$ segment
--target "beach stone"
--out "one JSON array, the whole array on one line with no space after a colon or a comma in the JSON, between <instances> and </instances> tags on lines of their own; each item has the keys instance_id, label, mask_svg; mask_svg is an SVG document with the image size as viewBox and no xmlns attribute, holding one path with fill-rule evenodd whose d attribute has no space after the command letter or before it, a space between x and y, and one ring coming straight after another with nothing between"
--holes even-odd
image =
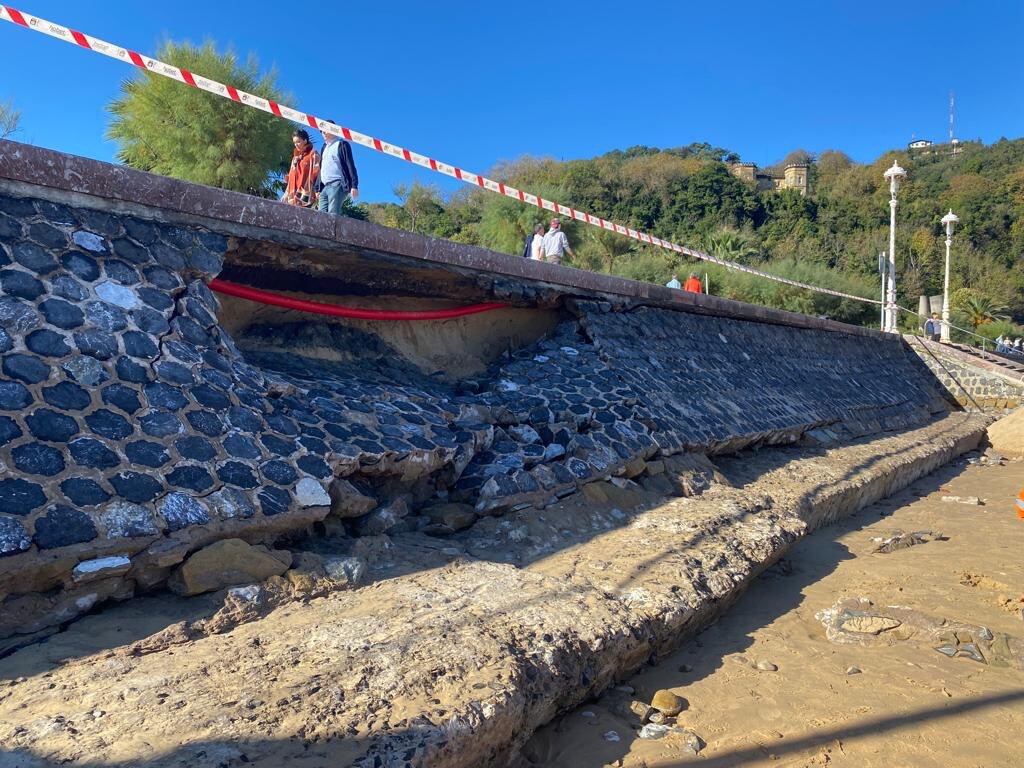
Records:
<instances>
[{"instance_id":1,"label":"beach stone","mask_svg":"<svg viewBox=\"0 0 1024 768\"><path fill-rule=\"evenodd\" d=\"M409 514L408 502L403 498L397 498L363 516L354 520L354 528L358 536L376 536L388 531Z\"/></svg>"},{"instance_id":2,"label":"beach stone","mask_svg":"<svg viewBox=\"0 0 1024 768\"><path fill-rule=\"evenodd\" d=\"M607 503L609 499L603 487L604 483L589 483L581 487L582 492L585 498L592 502L602 504Z\"/></svg>"},{"instance_id":3,"label":"beach stone","mask_svg":"<svg viewBox=\"0 0 1024 768\"><path fill-rule=\"evenodd\" d=\"M378 503L374 497L360 490L347 480L343 479L336 479L330 486L329 494L332 500L331 515L342 518L354 518L362 516L374 509Z\"/></svg>"},{"instance_id":4,"label":"beach stone","mask_svg":"<svg viewBox=\"0 0 1024 768\"><path fill-rule=\"evenodd\" d=\"M130 571L131 563L129 558L121 555L98 558L81 562L72 570L72 578L75 583L84 583L122 575Z\"/></svg>"},{"instance_id":5,"label":"beach stone","mask_svg":"<svg viewBox=\"0 0 1024 768\"><path fill-rule=\"evenodd\" d=\"M650 740L662 738L669 734L670 730L668 726L660 724L648 723L641 728L639 732L639 738Z\"/></svg>"},{"instance_id":6,"label":"beach stone","mask_svg":"<svg viewBox=\"0 0 1024 768\"><path fill-rule=\"evenodd\" d=\"M460 503L445 503L430 506L420 510L420 514L428 518L433 523L445 526L454 531L464 530L472 525L478 517L476 511L472 505Z\"/></svg>"},{"instance_id":7,"label":"beach stone","mask_svg":"<svg viewBox=\"0 0 1024 768\"><path fill-rule=\"evenodd\" d=\"M102 237L94 233L82 230L78 230L72 234L72 238L75 244L84 249L90 251L100 253L107 251L107 247Z\"/></svg>"},{"instance_id":8,"label":"beach stone","mask_svg":"<svg viewBox=\"0 0 1024 768\"><path fill-rule=\"evenodd\" d=\"M45 504L47 497L40 485L22 478L8 478L0 479L0 510L9 514L24 516Z\"/></svg>"},{"instance_id":9,"label":"beach stone","mask_svg":"<svg viewBox=\"0 0 1024 768\"><path fill-rule=\"evenodd\" d=\"M766 671L773 672L778 670L778 666L773 663L765 660L760 660L756 664L756 669L762 671Z\"/></svg>"},{"instance_id":10,"label":"beach stone","mask_svg":"<svg viewBox=\"0 0 1024 768\"><path fill-rule=\"evenodd\" d=\"M328 493L323 487L323 485L312 478L302 478L296 485L295 490L296 499L300 506L304 508L311 507L329 507L331 504L331 499Z\"/></svg>"},{"instance_id":11,"label":"beach stone","mask_svg":"<svg viewBox=\"0 0 1024 768\"><path fill-rule=\"evenodd\" d=\"M91 357L79 356L70 359L62 364L63 369L76 381L84 386L93 387L109 379L110 375L99 361Z\"/></svg>"},{"instance_id":12,"label":"beach stone","mask_svg":"<svg viewBox=\"0 0 1024 768\"><path fill-rule=\"evenodd\" d=\"M28 533L20 522L6 515L0 515L0 557L16 554L28 550L31 546L32 542Z\"/></svg>"},{"instance_id":13,"label":"beach stone","mask_svg":"<svg viewBox=\"0 0 1024 768\"><path fill-rule=\"evenodd\" d=\"M98 483L90 479L73 477L65 480L60 484L60 488L66 497L74 504L82 506L93 506L107 501L111 496Z\"/></svg>"},{"instance_id":14,"label":"beach stone","mask_svg":"<svg viewBox=\"0 0 1024 768\"><path fill-rule=\"evenodd\" d=\"M116 501L106 506L100 516L100 525L106 532L107 538L127 538L159 535L162 527L158 522L153 511L141 505L123 501Z\"/></svg>"},{"instance_id":15,"label":"beach stone","mask_svg":"<svg viewBox=\"0 0 1024 768\"><path fill-rule=\"evenodd\" d=\"M663 689L656 692L651 702L652 707L667 716L673 717L679 714L686 707L686 700L668 689Z\"/></svg>"},{"instance_id":16,"label":"beach stone","mask_svg":"<svg viewBox=\"0 0 1024 768\"><path fill-rule=\"evenodd\" d=\"M845 672L848 675L853 675L862 673L862 671L859 667L855 666L848 666Z\"/></svg>"},{"instance_id":17,"label":"beach stone","mask_svg":"<svg viewBox=\"0 0 1024 768\"><path fill-rule=\"evenodd\" d=\"M944 655L951 658L956 656L958 650L956 645L948 643L935 647L935 650Z\"/></svg>"},{"instance_id":18,"label":"beach stone","mask_svg":"<svg viewBox=\"0 0 1024 768\"><path fill-rule=\"evenodd\" d=\"M184 493L173 492L166 495L160 502L158 506L158 511L165 521L170 531L176 531L192 525L200 525L209 522L209 515L207 509L201 501Z\"/></svg>"},{"instance_id":19,"label":"beach stone","mask_svg":"<svg viewBox=\"0 0 1024 768\"><path fill-rule=\"evenodd\" d=\"M885 631L892 630L901 625L900 621L892 618L880 616L852 616L842 621L840 628L845 631L866 634L870 634L877 635Z\"/></svg>"},{"instance_id":20,"label":"beach stone","mask_svg":"<svg viewBox=\"0 0 1024 768\"><path fill-rule=\"evenodd\" d=\"M270 577L283 575L288 569L288 565L266 551L252 546L240 539L226 539L212 543L195 553L173 572L167 586L177 594L189 596L217 590L228 586L245 585L260 582Z\"/></svg>"},{"instance_id":21,"label":"beach stone","mask_svg":"<svg viewBox=\"0 0 1024 768\"><path fill-rule=\"evenodd\" d=\"M368 567L366 561L358 556L325 558L323 562L325 573L335 582L352 586L358 586L365 578Z\"/></svg>"},{"instance_id":22,"label":"beach stone","mask_svg":"<svg viewBox=\"0 0 1024 768\"><path fill-rule=\"evenodd\" d=\"M646 463L642 458L638 457L627 462L624 468L624 475L629 478L637 477L645 471L646 467Z\"/></svg>"},{"instance_id":23,"label":"beach stone","mask_svg":"<svg viewBox=\"0 0 1024 768\"><path fill-rule=\"evenodd\" d=\"M205 500L215 518L223 520L251 518L256 512L255 506L248 494L235 488L226 487L208 495Z\"/></svg>"},{"instance_id":24,"label":"beach stone","mask_svg":"<svg viewBox=\"0 0 1024 768\"><path fill-rule=\"evenodd\" d=\"M91 517L83 512L61 504L55 504L46 510L46 514L36 520L36 533L33 538L40 549L51 549L89 542L96 538L96 527Z\"/></svg>"},{"instance_id":25,"label":"beach stone","mask_svg":"<svg viewBox=\"0 0 1024 768\"><path fill-rule=\"evenodd\" d=\"M648 461L646 464L646 473L651 476L660 475L666 472L666 466L664 461L656 460L658 461Z\"/></svg>"},{"instance_id":26,"label":"beach stone","mask_svg":"<svg viewBox=\"0 0 1024 768\"><path fill-rule=\"evenodd\" d=\"M957 656L967 658L982 663L987 663L985 658L978 646L974 643L965 643L960 645L957 652Z\"/></svg>"}]
</instances>

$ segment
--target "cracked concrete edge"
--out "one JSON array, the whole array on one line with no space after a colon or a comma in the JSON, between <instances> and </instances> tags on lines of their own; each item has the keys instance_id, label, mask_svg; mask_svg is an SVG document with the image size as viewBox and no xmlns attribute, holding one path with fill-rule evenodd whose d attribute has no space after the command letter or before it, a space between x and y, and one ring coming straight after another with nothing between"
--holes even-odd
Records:
<instances>
[{"instance_id":1,"label":"cracked concrete edge","mask_svg":"<svg viewBox=\"0 0 1024 768\"><path fill-rule=\"evenodd\" d=\"M405 763L398 758L414 744L429 745L416 765L473 768L507 766L536 729L637 671L644 663L662 658L715 621L738 600L758 575L786 554L798 540L908 486L980 444L989 419L978 415L956 414L946 418L958 421L937 436L927 434L910 446L889 455L893 463L878 464L828 485L808 499L783 501L774 509L780 515L752 541L744 542L760 556L747 561L745 571L706 590L696 606L681 605L674 583L663 583L663 592L637 605L592 584L585 576L568 581L550 576L552 600L564 601L584 593L597 600L599 612L604 614L600 633L585 638L568 625L553 640L555 658L538 658L503 637L508 654L515 656L521 690L503 690L496 701L471 703L442 724L377 737L354 768ZM665 536L663 555L674 555L678 544ZM941 421L916 432L934 429ZM522 575L538 576L527 569ZM889 436L881 440L900 440Z\"/></svg>"}]
</instances>

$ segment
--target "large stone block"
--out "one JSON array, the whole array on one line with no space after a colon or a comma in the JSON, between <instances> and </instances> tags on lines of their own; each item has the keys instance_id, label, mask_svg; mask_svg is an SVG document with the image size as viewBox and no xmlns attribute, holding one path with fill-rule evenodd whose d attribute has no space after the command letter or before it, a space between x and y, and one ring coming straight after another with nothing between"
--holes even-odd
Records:
<instances>
[{"instance_id":1,"label":"large stone block","mask_svg":"<svg viewBox=\"0 0 1024 768\"><path fill-rule=\"evenodd\" d=\"M239 539L225 539L212 544L191 555L172 575L168 585L174 592L184 595L194 595L217 590L225 587L260 582L272 576L282 575L290 566L290 555L286 563L284 558L276 557L265 549L253 546Z\"/></svg>"}]
</instances>

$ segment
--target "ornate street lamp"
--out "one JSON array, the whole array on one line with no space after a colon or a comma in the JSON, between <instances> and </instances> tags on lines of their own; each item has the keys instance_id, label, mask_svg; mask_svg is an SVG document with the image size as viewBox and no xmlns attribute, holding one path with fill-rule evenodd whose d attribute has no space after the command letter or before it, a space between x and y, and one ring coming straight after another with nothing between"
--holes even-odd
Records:
<instances>
[{"instance_id":1,"label":"ornate street lamp","mask_svg":"<svg viewBox=\"0 0 1024 768\"><path fill-rule=\"evenodd\" d=\"M901 181L907 177L906 171L894 161L893 166L884 173L884 178L890 182L890 236L887 311L887 332L898 333L898 314L896 297L895 246L897 195Z\"/></svg>"},{"instance_id":2,"label":"ornate street lamp","mask_svg":"<svg viewBox=\"0 0 1024 768\"><path fill-rule=\"evenodd\" d=\"M940 342L945 343L950 343L950 334L949 317L950 313L949 292L950 262L950 252L954 228L959 219L951 210L941 219L946 231L946 252L944 282L942 313L942 324Z\"/></svg>"}]
</instances>

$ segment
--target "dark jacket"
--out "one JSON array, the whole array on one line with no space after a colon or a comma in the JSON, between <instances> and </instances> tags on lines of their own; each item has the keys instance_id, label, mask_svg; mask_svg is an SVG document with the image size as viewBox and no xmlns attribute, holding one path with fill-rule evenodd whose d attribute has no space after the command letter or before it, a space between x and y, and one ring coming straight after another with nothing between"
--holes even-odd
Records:
<instances>
[{"instance_id":1,"label":"dark jacket","mask_svg":"<svg viewBox=\"0 0 1024 768\"><path fill-rule=\"evenodd\" d=\"M526 238L524 248L522 255L525 258L531 258L532 252L532 244L535 233L529 233Z\"/></svg>"},{"instance_id":2,"label":"dark jacket","mask_svg":"<svg viewBox=\"0 0 1024 768\"><path fill-rule=\"evenodd\" d=\"M351 146L347 141L339 138L337 142L339 144L338 153L338 158L340 165L343 178L342 182L347 189L358 189L358 176L353 157ZM321 177L326 169L326 166L323 161L324 155L329 145L326 142L321 152Z\"/></svg>"}]
</instances>

